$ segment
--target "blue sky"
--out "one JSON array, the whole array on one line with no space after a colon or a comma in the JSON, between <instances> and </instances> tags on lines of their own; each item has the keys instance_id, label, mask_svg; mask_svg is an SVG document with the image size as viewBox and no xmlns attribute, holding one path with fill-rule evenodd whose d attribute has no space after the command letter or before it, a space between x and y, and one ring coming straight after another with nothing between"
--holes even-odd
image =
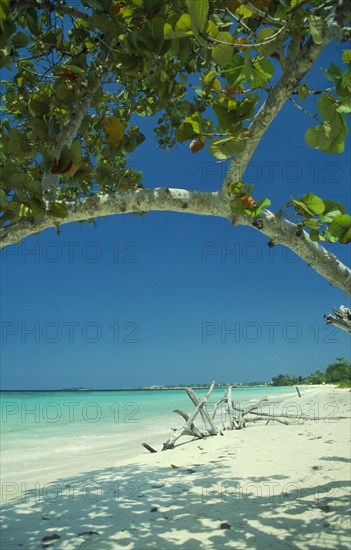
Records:
<instances>
[{"instance_id":1,"label":"blue sky","mask_svg":"<svg viewBox=\"0 0 351 550\"><path fill-rule=\"evenodd\" d=\"M238 382L270 379L280 373L304 375L318 368L323 369L338 356L350 357L350 338L346 333L325 325L323 317L332 307L351 303L342 292L329 284L291 252L279 246L268 248L267 238L248 228L233 228L226 220L175 213L152 213L144 216L124 215L98 220L96 227L86 224L64 225L59 236L51 229L4 250L1 255L2 389L59 389L65 387L119 388L145 385L208 382ZM350 203L350 137L345 155L325 155L308 147L304 141L304 131L315 122L289 104L283 109L262 140L247 170L245 181L254 184L254 198L270 197L274 211L289 199L311 191L322 197ZM143 170L145 187L167 186L208 191L219 189L227 165L217 163L206 149L193 156L186 143L168 152L158 150L149 123L139 118L140 125L150 136L130 157L129 164ZM326 82L318 69L333 58L340 63L334 44L318 61L309 81L310 86L321 87ZM350 246L337 245L332 248L343 262L350 264Z\"/></svg>"}]
</instances>

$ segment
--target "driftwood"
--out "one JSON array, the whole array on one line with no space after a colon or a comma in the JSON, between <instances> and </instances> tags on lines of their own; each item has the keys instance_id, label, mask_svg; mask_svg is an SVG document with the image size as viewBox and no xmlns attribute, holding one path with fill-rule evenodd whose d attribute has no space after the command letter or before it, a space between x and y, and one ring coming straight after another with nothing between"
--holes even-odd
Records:
<instances>
[{"instance_id":1,"label":"driftwood","mask_svg":"<svg viewBox=\"0 0 351 550\"><path fill-rule=\"evenodd\" d=\"M229 429L233 429L237 427L238 421L235 417L234 405L232 399L232 386L228 387L227 395L226 406L229 417Z\"/></svg>"},{"instance_id":2,"label":"driftwood","mask_svg":"<svg viewBox=\"0 0 351 550\"><path fill-rule=\"evenodd\" d=\"M212 416L210 416L207 407L208 400L215 386L215 382L213 382L205 396L201 400L191 388L186 388L187 394L195 406L195 410L190 415L182 410L176 408L173 412L179 415L185 420L185 424L180 428L172 428L172 433L168 439L163 445L162 451L174 448L175 443L181 436L190 436L196 439L200 439L218 434L223 435L223 430L234 430L245 428L247 424L263 421L267 424L272 421L289 426L291 420L311 421L322 420L330 420L330 417L316 417L305 414L291 414L262 412L261 408L262 404L268 401L267 397L261 398L258 402L247 405L243 407L236 406L233 400L233 387L229 386L224 396L216 402ZM228 421L222 423L222 431L217 427L215 422L219 407L224 403L225 405L225 410L228 417ZM205 425L209 429L201 429L195 425L195 420L197 416L201 416ZM144 443L142 445L149 451L153 453L158 452L148 444ZM345 416L331 417L335 420L350 418Z\"/></svg>"},{"instance_id":3,"label":"driftwood","mask_svg":"<svg viewBox=\"0 0 351 550\"><path fill-rule=\"evenodd\" d=\"M176 441L183 435L189 435L189 432L193 433L192 427L195 419L199 412L205 407L207 407L207 401L213 390L216 382L212 382L209 390L203 399L199 400L197 397L198 403L194 412L189 416L184 426L181 428L174 430L174 431L169 438L163 445L162 451L173 448ZM208 412L205 418L209 418ZM210 435L215 435L214 433ZM217 435L217 428L216 433Z\"/></svg>"},{"instance_id":4,"label":"driftwood","mask_svg":"<svg viewBox=\"0 0 351 550\"><path fill-rule=\"evenodd\" d=\"M149 452L153 453L157 453L157 451L151 447L151 446L146 443L142 443L142 446L146 448Z\"/></svg>"},{"instance_id":5,"label":"driftwood","mask_svg":"<svg viewBox=\"0 0 351 550\"><path fill-rule=\"evenodd\" d=\"M222 397L220 400L219 399L215 405L214 411L212 415L212 419L214 419L217 413L219 406L222 402L226 402L227 401L227 397Z\"/></svg>"},{"instance_id":6,"label":"driftwood","mask_svg":"<svg viewBox=\"0 0 351 550\"><path fill-rule=\"evenodd\" d=\"M218 430L213 421L207 410L207 398L206 400L206 404L200 410L200 414L203 420L204 424L209 423L210 427L209 431L210 435L216 435ZM193 390L190 388L186 388L185 390L190 398L196 406L198 406L200 402L200 400ZM212 382L213 387L211 391L211 394L214 387L215 382Z\"/></svg>"},{"instance_id":7,"label":"driftwood","mask_svg":"<svg viewBox=\"0 0 351 550\"><path fill-rule=\"evenodd\" d=\"M206 431L202 431L197 428L193 422L189 428L189 432L190 434L196 436L194 437L202 438L209 435L210 434ZM176 409L173 411L181 416L187 421L189 420L189 415L186 413L178 409Z\"/></svg>"},{"instance_id":8,"label":"driftwood","mask_svg":"<svg viewBox=\"0 0 351 550\"><path fill-rule=\"evenodd\" d=\"M351 309L341 305L339 310L333 307L332 310L334 315L330 314L328 315L324 315L327 324L333 324L339 328L351 334Z\"/></svg>"}]
</instances>

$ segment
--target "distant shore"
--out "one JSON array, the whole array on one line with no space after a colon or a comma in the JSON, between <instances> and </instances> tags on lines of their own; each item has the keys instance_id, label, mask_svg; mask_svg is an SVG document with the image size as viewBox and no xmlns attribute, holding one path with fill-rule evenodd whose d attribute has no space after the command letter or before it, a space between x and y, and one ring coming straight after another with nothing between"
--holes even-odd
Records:
<instances>
[{"instance_id":1,"label":"distant shore","mask_svg":"<svg viewBox=\"0 0 351 550\"><path fill-rule=\"evenodd\" d=\"M243 430L225 431L224 435L193 441L185 436L174 450L152 454L142 450L136 458L117 462L110 456L110 467L61 478L45 486L38 480L36 488L4 504L2 542L3 548L41 548L44 543L64 549L83 547L100 549L121 548L140 550L145 548L170 549L183 548L187 550L229 548L253 550L281 550L348 549L350 537L349 506L349 473L350 391L326 386L318 386L279 403L279 407L288 407L292 410L313 411L315 420L293 421L289 426L271 422L267 424L254 424ZM149 441L159 449L158 441Z\"/></svg>"},{"instance_id":2,"label":"distant shore","mask_svg":"<svg viewBox=\"0 0 351 550\"><path fill-rule=\"evenodd\" d=\"M79 387L52 389L6 389L0 390L0 393L35 392L110 392L137 391L184 390L187 386L195 390L200 389L208 389L211 384L189 384L169 386L170 385L163 385L145 386L133 388L121 388L99 389ZM246 383L230 384L234 388L243 388L264 387L269 388L273 387L278 388L290 388L295 387L295 385L283 386L277 386L267 382L268 383ZM216 383L216 389L223 389L227 388L229 384L221 383L220 384ZM296 384L304 388L309 388L318 387L320 385L304 384ZM320 386L326 385L325 384L321 384Z\"/></svg>"}]
</instances>

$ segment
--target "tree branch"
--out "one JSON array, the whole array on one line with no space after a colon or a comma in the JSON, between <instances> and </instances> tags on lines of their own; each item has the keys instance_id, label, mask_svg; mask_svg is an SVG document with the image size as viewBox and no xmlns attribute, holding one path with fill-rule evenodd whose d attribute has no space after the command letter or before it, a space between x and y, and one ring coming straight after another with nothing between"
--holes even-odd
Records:
<instances>
[{"instance_id":1,"label":"tree branch","mask_svg":"<svg viewBox=\"0 0 351 550\"><path fill-rule=\"evenodd\" d=\"M64 202L68 210L67 217L60 219L46 214L39 220L34 223L32 219L25 219L0 230L0 248L16 243L28 236L48 228L69 223L124 213L144 213L154 211L170 211L201 215L216 216L230 219L230 209L227 201L220 192L208 193L179 189L158 188L154 189L147 189L129 190L114 194L99 194L72 202Z\"/></svg>"},{"instance_id":2,"label":"tree branch","mask_svg":"<svg viewBox=\"0 0 351 550\"><path fill-rule=\"evenodd\" d=\"M81 221L125 213L143 213L155 211L169 211L200 215L221 217L229 220L236 225L250 226L265 234L275 245L280 244L292 250L331 284L343 290L347 295L351 296L351 270L341 262L331 253L316 242L311 241L307 233L301 230L294 224L265 209L256 219L245 215L235 216L234 221L226 195L222 191L209 193L169 188L158 188L154 189L146 189L130 190L114 194L101 194L71 202L66 202L68 213L67 217L61 220L45 214L41 219L33 223L33 219L22 220L0 230L0 248L16 243L28 236L48 228L73 222Z\"/></svg>"},{"instance_id":3,"label":"tree branch","mask_svg":"<svg viewBox=\"0 0 351 550\"><path fill-rule=\"evenodd\" d=\"M238 154L231 162L224 180L224 189L231 183L241 181L247 165L251 159L262 137L298 84L308 71L326 44L316 46L311 39L302 50L300 55L294 64L289 64L289 68L282 76L276 86L271 89L265 102L257 113L249 128L247 139L246 147L243 152Z\"/></svg>"},{"instance_id":4,"label":"tree branch","mask_svg":"<svg viewBox=\"0 0 351 550\"><path fill-rule=\"evenodd\" d=\"M257 217L253 219L246 216L239 216L235 217L235 224L240 225L253 226L262 233L269 237L273 245L280 244L287 247L293 251L311 267L316 271L331 284L341 289L349 296L351 296L351 269L338 260L336 256L317 243L311 240L307 232L302 230L295 224L279 216L268 210L264 210Z\"/></svg>"},{"instance_id":5,"label":"tree branch","mask_svg":"<svg viewBox=\"0 0 351 550\"><path fill-rule=\"evenodd\" d=\"M237 155L230 164L222 187L226 190L229 184L241 181L246 167L253 155L259 142L266 131L299 83L309 70L319 55L328 43L334 38L342 39L344 35L342 25L349 22L350 14L350 9L347 4L346 0L341 0L337 7L333 6L329 8L330 13L326 16L324 36L322 43L317 45L313 41L312 37L309 38L295 59L291 54L287 61L287 67L277 84L271 89L266 100L257 113L249 128L245 150Z\"/></svg>"},{"instance_id":6,"label":"tree branch","mask_svg":"<svg viewBox=\"0 0 351 550\"><path fill-rule=\"evenodd\" d=\"M57 137L57 143L53 150L53 155L56 161L58 161L61 155L64 146L70 147L78 132L84 118L87 113L96 91L102 83L104 79L112 69L112 62L108 58L104 66L100 65L93 70L98 76L95 86L89 91L76 111L72 112L64 127L62 127ZM61 174L53 174L50 172L43 173L42 183L43 195L46 206L48 208L50 204L55 201L57 188L60 180Z\"/></svg>"}]
</instances>

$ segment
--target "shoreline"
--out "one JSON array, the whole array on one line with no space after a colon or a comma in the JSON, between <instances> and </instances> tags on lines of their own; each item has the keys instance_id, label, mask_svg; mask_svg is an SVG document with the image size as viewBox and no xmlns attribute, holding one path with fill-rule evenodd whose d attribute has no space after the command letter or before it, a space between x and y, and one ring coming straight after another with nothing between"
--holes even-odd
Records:
<instances>
[{"instance_id":1,"label":"shoreline","mask_svg":"<svg viewBox=\"0 0 351 550\"><path fill-rule=\"evenodd\" d=\"M177 428L183 425L183 419L173 413L171 409L180 408L190 413L195 409L183 390L181 396L152 405L158 412L150 416L149 400L143 403L132 400L125 403L112 401L107 403L93 401L89 398L78 406L78 402L58 401L43 401L40 405L40 400L29 402L7 402L2 403L4 412L8 406L10 411L8 419L4 416L2 446L2 465L1 478L7 482L29 490L35 488L36 483L47 484L59 478L65 478L86 473L91 469L98 470L111 466L111 457L120 464L133 461L148 453L141 447L144 441L159 451L172 432L172 428ZM233 391L233 398L236 405L241 407L248 406L265 396L269 399L260 406L267 412L274 412L283 400L293 401L298 396L294 388L274 388L271 392L261 388L258 396L255 389L246 393ZM216 421L217 425L228 419L224 404L217 410ZM214 404L223 394L221 389L216 389L213 393L209 405L209 411L213 412ZM81 421L85 410L99 413L95 422L93 417L91 422ZM58 422L51 423L49 416L50 409L55 413L59 411ZM102 416L110 412L111 418L109 424L104 424ZM316 388L310 387L302 391L304 395L311 395ZM61 417L62 411L67 413L68 410L77 413L71 417ZM13 419L21 419L20 425L12 424ZM196 423L201 428L201 418L197 418ZM16 406L17 414L10 414ZM14 496L23 491L19 489ZM0 501L4 500L2 493Z\"/></svg>"},{"instance_id":2,"label":"shoreline","mask_svg":"<svg viewBox=\"0 0 351 550\"><path fill-rule=\"evenodd\" d=\"M305 413L308 409L324 419L282 425L275 422L253 424L242 430L227 431L223 434L192 442L186 437L180 439L175 449L155 454L142 451L132 459L128 458L117 462L109 456L110 466L58 478L54 483L45 484L45 475L30 492L24 487L17 500L8 500L14 487L8 486L2 514L4 527L1 537L3 548L10 549L22 545L26 548L42 548L44 536L57 535L61 538L47 542L55 548L70 549L82 547L99 549L122 548L137 550L144 548L183 548L191 550L199 548L278 549L345 549L349 547L349 522L346 514L349 503L350 435L350 390L317 385L300 398L288 398L280 402L279 407L300 407ZM157 447L156 436L148 441L145 434L145 442ZM337 421L338 416L349 417Z\"/></svg>"}]
</instances>

